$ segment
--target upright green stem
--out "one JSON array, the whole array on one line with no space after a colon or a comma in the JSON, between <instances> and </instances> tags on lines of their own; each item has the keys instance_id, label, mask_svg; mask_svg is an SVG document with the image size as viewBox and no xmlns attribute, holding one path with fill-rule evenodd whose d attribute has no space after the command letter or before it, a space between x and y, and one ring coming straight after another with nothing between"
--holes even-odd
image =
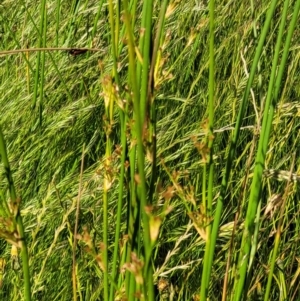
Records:
<instances>
[{"instance_id":1,"label":"upright green stem","mask_svg":"<svg viewBox=\"0 0 300 301\"><path fill-rule=\"evenodd\" d=\"M161 6L159 18L155 38L153 44L152 56L148 79L147 96L147 101L149 105L149 142L151 149L152 161L151 176L151 180L149 190L149 203L151 204L153 200L154 190L154 186L157 179L157 167L156 132L156 103L154 94L155 84L155 78L154 72L157 61L157 57L161 40L164 24L167 7L169 0L164 0Z\"/></svg>"},{"instance_id":2,"label":"upright green stem","mask_svg":"<svg viewBox=\"0 0 300 301\"><path fill-rule=\"evenodd\" d=\"M213 141L214 139L213 134L214 112L214 95L215 77L214 38L215 16L215 1L211 0L209 4L210 23L209 38L209 104L209 118L208 131L206 139L206 143L208 146L208 151L209 151L207 164L209 172L208 181L208 190L206 211L207 221L209 221L212 213L213 187L214 164L213 163ZM209 279L208 271L209 267L208 266L210 249L211 239L211 224L205 226L206 234L207 236L204 260L201 282L201 287L200 296L201 300L206 300L206 296L208 291ZM206 168L204 168L204 172L206 173Z\"/></svg>"},{"instance_id":3,"label":"upright green stem","mask_svg":"<svg viewBox=\"0 0 300 301\"><path fill-rule=\"evenodd\" d=\"M98 22L100 17L101 12L104 1L105 0L101 0L100 2L99 0L98 7L96 17L94 19L94 24L93 29L91 35L91 40L95 37L97 30L98 26Z\"/></svg>"},{"instance_id":4,"label":"upright green stem","mask_svg":"<svg viewBox=\"0 0 300 301\"><path fill-rule=\"evenodd\" d=\"M143 134L143 121L141 120L140 95L138 84L137 86L135 49L133 35L128 8L128 4L127 0L124 0L124 20L127 31L127 35L129 58L129 78L132 94L135 117L135 122L134 126L137 137L137 152L138 174L138 187L140 194L142 217L144 232L143 231L144 240L143 238L145 252L144 275L146 283L145 300L153 301L155 300L153 283L153 275L151 261L152 248L150 236L149 218L146 211L147 209L147 195L144 165L144 157Z\"/></svg>"},{"instance_id":5,"label":"upright green stem","mask_svg":"<svg viewBox=\"0 0 300 301\"><path fill-rule=\"evenodd\" d=\"M208 265L203 267L207 271L206 274L207 279L210 278L216 242L219 230L219 226L226 192L228 184L229 175L231 170L235 154L236 147L239 136L240 130L246 109L246 104L247 104L251 86L253 82L256 70L263 48L264 44L268 31L276 6L277 0L274 0L268 12L267 16L255 54L249 77L242 101L237 119L235 128L233 136L230 145L230 147L225 169L221 185L220 195L217 202L217 207L214 216L213 228L212 229L210 246L209 251L209 258L203 263ZM206 297L207 291L205 288L205 293L202 294Z\"/></svg>"},{"instance_id":6,"label":"upright green stem","mask_svg":"<svg viewBox=\"0 0 300 301\"><path fill-rule=\"evenodd\" d=\"M147 89L149 78L149 70L151 50L152 26L153 2L153 0L149 0L144 3L143 8L142 27L141 31L145 30L141 35L140 48L141 46L143 60L142 64L141 75L141 82L138 76L137 82L140 83L140 108L141 122L144 123L146 115L149 111L149 104L147 103L148 95L148 89ZM139 76L141 74L136 74ZM137 64L140 66L140 63Z\"/></svg>"},{"instance_id":7,"label":"upright green stem","mask_svg":"<svg viewBox=\"0 0 300 301\"><path fill-rule=\"evenodd\" d=\"M286 41L281 62L278 72L278 75L275 83L274 100L270 110L270 119L272 116L274 111L274 107L277 102L279 95L280 89L282 85L282 79L286 65L286 62L288 57L290 44L295 27L297 23L299 11L300 11L300 0L297 0L293 11L293 15L288 32ZM280 237L281 229L283 221L283 211L285 208L285 203L288 196L288 184L286 190L284 197L284 203L281 208L280 214L280 218L278 223L277 230L275 238L275 243L272 256L269 274L268 276L268 280L265 293L264 300L265 301L269 300L270 293L274 270L276 257L278 253L278 250L280 241ZM270 136L271 126L273 124L269 121L266 131L266 135ZM268 144L266 138L263 145L263 152L266 152L267 146Z\"/></svg>"},{"instance_id":8,"label":"upright green stem","mask_svg":"<svg viewBox=\"0 0 300 301\"><path fill-rule=\"evenodd\" d=\"M112 164L111 162L112 148L111 129L113 121L113 117L114 95L112 83L108 82L103 84L109 85L105 89L107 101L105 104L106 128L106 148L104 164L105 166L104 184L103 191L103 239L104 247L102 252L103 256L104 274L104 301L109 301L109 276L108 253L108 195L111 188L112 183L111 172Z\"/></svg>"},{"instance_id":9,"label":"upright green stem","mask_svg":"<svg viewBox=\"0 0 300 301\"><path fill-rule=\"evenodd\" d=\"M14 183L10 166L8 159L6 147L4 137L1 126L0 124L0 157L2 161L5 170L5 174L8 181L8 185L11 201L12 206L14 210L12 213L14 214L15 222L17 226L18 238L18 244L21 249L21 253L23 270L24 282L24 297L26 301L31 301L31 287L30 278L29 261L28 250L25 236L23 223L20 210L20 198L17 198Z\"/></svg>"},{"instance_id":10,"label":"upright green stem","mask_svg":"<svg viewBox=\"0 0 300 301\"><path fill-rule=\"evenodd\" d=\"M127 152L127 146L126 127L125 129L126 122L126 118L124 112L125 108L120 108L119 111L121 130L121 148L122 152L121 159L121 164L119 180L119 188L118 201L116 222L116 226L114 246L112 268L112 280L115 281L117 277L118 262L119 252L118 253L121 228L121 222L123 202L123 189L125 178L125 163ZM113 61L113 68L112 72L115 80L116 85L120 90L120 85L119 76L117 71L118 57L119 31L119 19L120 1L118 0L116 9L115 18L114 15L114 11L113 2L110 0L109 3L109 14L111 37L111 49ZM115 292L114 287L112 284L110 287L109 300L113 301L115 297ZM119 263L119 269L120 267L120 261Z\"/></svg>"},{"instance_id":11,"label":"upright green stem","mask_svg":"<svg viewBox=\"0 0 300 301\"><path fill-rule=\"evenodd\" d=\"M250 251L255 227L255 217L257 210L257 205L260 198L262 186L262 176L265 163L266 152L273 118L274 109L278 96L279 89L275 88L276 94L274 92L276 74L279 79L279 82L276 81L280 88L281 85L284 68L286 62L283 57L280 69L281 73L277 73L278 67L278 62L280 51L288 10L289 1L285 0L281 22L276 44L275 51L267 96L263 121L255 165L254 172L246 218L241 247L241 251L239 257L239 268L237 290L235 293L235 301L240 301L244 288L244 284L246 277ZM286 52L289 48L290 40L287 38L285 48ZM294 28L292 24L289 30L290 39L293 32ZM296 16L298 15L298 11L296 9Z\"/></svg>"},{"instance_id":12,"label":"upright green stem","mask_svg":"<svg viewBox=\"0 0 300 301\"><path fill-rule=\"evenodd\" d=\"M33 99L33 103L32 107L35 108L36 104L38 91L40 76L40 70L41 56L41 52L38 52L37 55L36 64L35 79L34 90ZM39 30L40 34L38 42L38 48L41 48L43 44L44 39L43 32L45 17L46 5L46 1L44 0L41 3L41 13L40 26Z\"/></svg>"},{"instance_id":13,"label":"upright green stem","mask_svg":"<svg viewBox=\"0 0 300 301\"><path fill-rule=\"evenodd\" d=\"M267 301L271 299L269 298L271 289L272 282L274 275L274 271L276 263L276 259L278 254L279 247L281 239L282 228L284 221L284 216L285 218L284 212L286 209L286 203L289 196L288 195L290 191L290 180L289 178L283 197L283 203L281 206L278 224L276 233L275 237L275 241L270 265L267 284L265 292L264 301ZM295 159L295 153L294 155L293 162L292 162L290 174L291 175L294 167Z\"/></svg>"},{"instance_id":14,"label":"upright green stem","mask_svg":"<svg viewBox=\"0 0 300 301\"><path fill-rule=\"evenodd\" d=\"M74 228L72 257L73 259L72 273L73 289L73 301L77 301L77 283L76 262L76 255L77 241L78 229L80 210L80 204L82 189L82 181L84 165L84 159L85 145L83 145L81 161L80 176L79 184L77 201L76 208L75 224Z\"/></svg>"}]
</instances>

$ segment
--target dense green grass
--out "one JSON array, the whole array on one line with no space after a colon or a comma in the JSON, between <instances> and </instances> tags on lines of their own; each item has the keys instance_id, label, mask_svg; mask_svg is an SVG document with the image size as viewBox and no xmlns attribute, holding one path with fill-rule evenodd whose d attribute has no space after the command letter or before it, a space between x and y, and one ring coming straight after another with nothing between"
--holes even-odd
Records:
<instances>
[{"instance_id":1,"label":"dense green grass","mask_svg":"<svg viewBox=\"0 0 300 301\"><path fill-rule=\"evenodd\" d=\"M116 3L100 1L42 1L38 2L23 1L3 1L0 6L0 125L3 132L14 185L7 183L7 164L1 142L1 188L0 250L1 300L31 300L23 293L26 267L23 245L19 244L19 255L11 254L12 246L6 235L12 228L19 235L18 225L24 225L28 250L32 300L139 300L199 300L201 295L213 300L294 300L300 299L299 282L299 178L300 81L299 56L300 21L296 22L294 32L289 28L299 1L219 1L187 1L167 2L137 1ZM74 57L68 54L67 48L90 48L94 50ZM20 207L22 218L11 207L15 202L11 187L21 199ZM284 58L284 48L289 32L293 33L282 70L278 67ZM282 25L283 39L279 33L285 6L287 10L287 23ZM61 48L44 51L24 51L28 48ZM275 8L267 25L267 14L272 4ZM17 49L26 49L18 53L1 53ZM16 259L20 261L21 268L16 269ZM5 201L11 208L6 210Z\"/></svg>"}]
</instances>

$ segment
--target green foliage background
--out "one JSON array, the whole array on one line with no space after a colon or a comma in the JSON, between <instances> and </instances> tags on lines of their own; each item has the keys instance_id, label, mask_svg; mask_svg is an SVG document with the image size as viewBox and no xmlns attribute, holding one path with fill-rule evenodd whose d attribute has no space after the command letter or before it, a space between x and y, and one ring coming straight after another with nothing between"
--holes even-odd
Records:
<instances>
[{"instance_id":1,"label":"green foliage background","mask_svg":"<svg viewBox=\"0 0 300 301\"><path fill-rule=\"evenodd\" d=\"M46 35L39 32L42 2L18 1L1 1L0 7L0 122L4 133L17 192L22 198L21 206L29 249L33 300L72 300L72 249L82 150L85 144L84 169L80 205L79 234L87 227L98 252L103 238L103 218L102 203L105 147L107 142L103 90L104 78L112 73L111 37L107 3L103 1L46 1ZM203 159L197 143L204 139L208 115L209 11L206 1L174 1L168 5L160 48L155 94L157 113L157 156L159 192L154 204L160 209L163 202L162 192L173 186L175 177L188 204L198 204L202 199ZM290 168L293 176L285 204L283 228L270 300L295 300L300 297L298 284L299 264L299 164L300 88L299 49L300 27L297 23L291 44L281 97L276 107L266 160L260 209L257 249L252 267L248 275L248 300L261 300L267 279L269 260L273 247L280 206L266 212L271 197L277 194L284 195L287 186ZM217 199L231 136L248 78L258 39L270 1L253 1L253 7L246 1L217 1L215 11L215 81L214 200ZM210 300L221 300L228 253L232 252L227 300L231 300L237 260L253 169L256 149L261 127L265 99L283 1L279 1L260 61L242 127L221 220L209 289ZM193 226L182 199L175 193L170 203L173 209L163 221L153 252L154 280L167 279L176 300L195 300L199 293L205 241ZM80 300L102 300L103 280L102 270L80 240L77 250L78 288ZM113 185L109 194L108 257L112 258L119 183L120 158L116 150L122 136L116 103L111 138L113 145ZM11 246L1 239L0 256L7 261L0 295L2 300L21 300L23 287L22 272L11 268ZM97 48L101 50L72 57L65 51L45 51L45 65L37 66L37 52L29 52L26 63L26 53L1 56L1 51L41 47L44 42L44 47ZM126 88L128 76L128 58L126 41L121 39L118 70L122 88ZM137 2L135 38L139 37L141 2ZM126 232L126 207L124 203L121 234ZM153 24L157 21L160 5L158 0L154 9ZM232 242L231 237L237 211L239 221ZM150 182L151 162L146 161L146 177ZM1 170L0 188L6 190L4 174ZM35 80L37 70L43 74L44 79Z\"/></svg>"}]
</instances>

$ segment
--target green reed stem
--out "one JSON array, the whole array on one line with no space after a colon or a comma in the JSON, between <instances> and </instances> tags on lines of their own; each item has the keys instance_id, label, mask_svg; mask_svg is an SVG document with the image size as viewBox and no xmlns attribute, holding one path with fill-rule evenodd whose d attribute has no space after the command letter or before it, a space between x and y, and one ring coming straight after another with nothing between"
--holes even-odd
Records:
<instances>
[{"instance_id":1,"label":"green reed stem","mask_svg":"<svg viewBox=\"0 0 300 301\"><path fill-rule=\"evenodd\" d=\"M140 43L140 47L142 54L143 59L142 64L138 63L138 66L141 66L141 83L139 79L139 73L137 80L140 85L140 117L142 123L147 122L145 119L145 114L148 114L150 105L148 101L148 93L149 69L151 52L152 26L153 2L153 0L149 0L145 2L144 1L143 10L141 29L145 31L141 35Z\"/></svg>"},{"instance_id":2,"label":"green reed stem","mask_svg":"<svg viewBox=\"0 0 300 301\"><path fill-rule=\"evenodd\" d=\"M35 108L37 100L38 90L40 78L40 72L41 56L41 52L39 52L38 51L36 60L35 77L34 89L33 96L33 102L32 107ZM40 26L39 30L40 34L38 41L38 48L41 48L43 44L43 33L44 23L46 8L46 1L44 0L41 3L41 9L40 7L41 13Z\"/></svg>"},{"instance_id":3,"label":"green reed stem","mask_svg":"<svg viewBox=\"0 0 300 301\"><path fill-rule=\"evenodd\" d=\"M235 154L237 142L239 137L241 125L244 117L252 83L253 83L254 77L261 53L262 53L264 44L268 31L275 9L277 0L272 2L272 4L267 14L266 22L265 22L255 54L247 84L240 107L232 139L231 139L228 157L226 163L225 171L223 177L221 185L220 195L217 201L217 206L216 211L214 215L214 219L211 236L211 240L209 254L209 259L204 262L208 267L204 266L204 268L207 272L205 277L210 278L216 242L219 230L219 226L224 203L224 201L228 184L229 175L231 170ZM207 288L204 295L207 296Z\"/></svg>"},{"instance_id":4,"label":"green reed stem","mask_svg":"<svg viewBox=\"0 0 300 301\"><path fill-rule=\"evenodd\" d=\"M121 223L123 203L123 197L125 177L125 162L127 154L127 144L126 129L125 127L127 118L125 113L127 106L124 109L120 108L119 113L121 129L121 148L122 148L120 173L119 180L119 185L118 202L117 209L116 226L114 246L112 268L112 278L114 282L119 278L118 284L120 282L121 276L117 277L117 269L121 267L122 259L118 267L119 251L119 244L121 228ZM118 47L119 39L119 7L120 3L118 2L116 17L114 17L114 13L113 2L109 0L109 18L110 22L111 42L111 49L113 61L113 69L112 73L117 87L120 88L120 83L119 76L117 71L118 55L117 51ZM112 301L115 299L115 292L114 287L112 284L110 287L109 300ZM117 94L116 97L120 97Z\"/></svg>"},{"instance_id":5,"label":"green reed stem","mask_svg":"<svg viewBox=\"0 0 300 301\"><path fill-rule=\"evenodd\" d=\"M144 276L146 287L144 291L145 300L153 301L155 300L153 282L153 275L151 261L152 248L150 236L149 218L146 211L147 209L147 193L145 175L144 166L145 160L143 140L143 123L140 102L140 92L137 83L135 50L133 34L127 0L123 0L124 8L124 21L126 26L129 58L129 82L132 94L134 113L134 125L137 141L137 151L138 179L137 184L140 195L141 209L143 225L143 240L145 252L144 272Z\"/></svg>"},{"instance_id":6,"label":"green reed stem","mask_svg":"<svg viewBox=\"0 0 300 301\"><path fill-rule=\"evenodd\" d=\"M291 42L295 27L297 23L300 9L300 0L297 0L293 10L293 14L289 29L287 35L284 48L281 62L275 84L274 99L273 104L270 109L270 117L271 121L274 112L274 108L276 103L279 98L279 92L282 85L282 81L284 70L286 67L286 62L288 57L290 44ZM280 217L277 228L278 229L276 234L275 241L275 245L273 251L268 280L265 293L264 300L265 301L269 300L269 298L273 276L275 266L275 262L278 251L283 215L282 211L286 206L282 206ZM266 133L269 137L271 129L272 124L270 121L267 126ZM267 140L265 139L262 147L263 149L263 153L265 153L267 148ZM285 201L287 197L287 193L285 193L284 200Z\"/></svg>"},{"instance_id":7,"label":"green reed stem","mask_svg":"<svg viewBox=\"0 0 300 301\"><path fill-rule=\"evenodd\" d=\"M209 33L209 103L208 107L209 111L209 118L208 131L206 139L206 144L208 147L208 160L203 172L205 173L204 180L206 177L206 170L208 169L209 173L208 178L208 184L207 205L204 199L204 208L206 208L205 213L207 217L207 221L210 220L212 213L213 189L214 172L213 155L213 142L214 138L213 134L214 116L214 112L215 68L215 49L214 40L215 18L215 1L211 0L209 3L209 16L210 20ZM209 280L209 276L208 272L209 268L208 263L209 263L209 259L211 240L211 225L209 221L209 224L205 225L205 229L207 238L204 259L204 263L202 272L200 296L201 300L206 300L208 290ZM204 187L206 187L206 183L203 183ZM206 195L206 191L203 191L204 195Z\"/></svg>"},{"instance_id":8,"label":"green reed stem","mask_svg":"<svg viewBox=\"0 0 300 301\"><path fill-rule=\"evenodd\" d=\"M18 239L18 243L21 249L22 264L23 268L24 284L24 297L25 301L31 301L31 287L30 278L29 261L28 250L25 236L24 227L20 210L20 198L17 197L11 170L8 158L6 146L2 129L0 124L0 157L4 167L5 173L8 183L8 187L12 204L15 211L13 212L16 225L17 225Z\"/></svg>"},{"instance_id":9,"label":"green reed stem","mask_svg":"<svg viewBox=\"0 0 300 301\"><path fill-rule=\"evenodd\" d=\"M281 45L287 16L289 1L285 1L279 31L275 48L275 52L267 95L261 132L258 148L250 194L249 203L247 211L241 247L241 250L239 258L239 274L237 286L237 290L235 294L235 300L237 301L241 299L242 293L244 290L244 284L246 277L250 251L255 227L255 214L256 216L258 202L260 198L262 185L262 178L270 132L273 118L274 110L278 97L279 88L274 91L274 87L281 82L285 64L286 62L282 59L281 64L282 68L280 69L281 73L277 73L278 63ZM289 46L290 41L286 39L286 47ZM280 78L280 82L275 81L276 76ZM292 27L291 33L292 35L293 29Z\"/></svg>"},{"instance_id":10,"label":"green reed stem","mask_svg":"<svg viewBox=\"0 0 300 301\"><path fill-rule=\"evenodd\" d=\"M156 122L157 124L156 115L156 104L154 92L155 86L155 76L154 72L157 61L157 57L159 49L161 42L161 38L164 28L165 16L169 0L164 0L161 5L159 17L157 27L156 33L153 44L151 63L149 73L148 79L147 94L147 101L149 104L149 136L148 136L151 154L152 158L151 167L151 180L149 188L149 203L152 204L155 191L154 187L158 177L157 170L157 144L156 135L157 137L156 128Z\"/></svg>"}]
</instances>

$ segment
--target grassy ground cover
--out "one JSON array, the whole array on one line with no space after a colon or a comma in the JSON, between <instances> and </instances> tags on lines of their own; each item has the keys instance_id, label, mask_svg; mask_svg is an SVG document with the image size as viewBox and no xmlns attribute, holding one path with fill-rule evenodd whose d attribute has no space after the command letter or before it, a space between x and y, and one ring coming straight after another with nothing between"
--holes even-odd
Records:
<instances>
[{"instance_id":1,"label":"grassy ground cover","mask_svg":"<svg viewBox=\"0 0 300 301\"><path fill-rule=\"evenodd\" d=\"M0 2L0 238L0 300L234 300L296 300L300 299L299 201L299 128L300 122L299 41L300 35L299 16L300 1L129 1L24 1L5 1Z\"/></svg>"}]
</instances>

